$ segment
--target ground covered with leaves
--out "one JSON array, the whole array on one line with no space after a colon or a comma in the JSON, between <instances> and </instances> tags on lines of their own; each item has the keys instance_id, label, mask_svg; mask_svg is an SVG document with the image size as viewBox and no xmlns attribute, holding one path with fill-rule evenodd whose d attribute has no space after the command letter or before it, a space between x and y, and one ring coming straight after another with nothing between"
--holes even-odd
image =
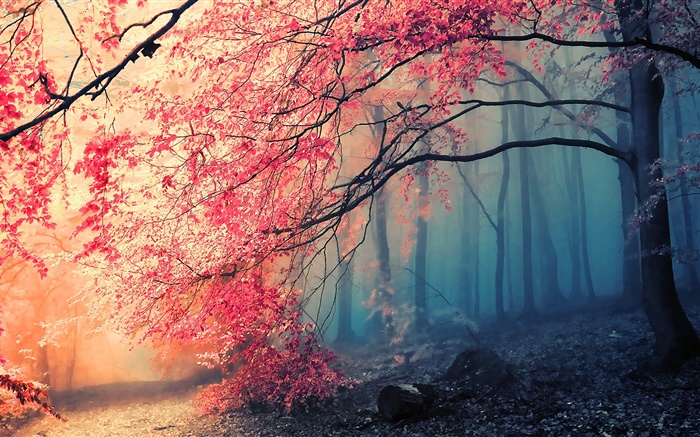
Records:
<instances>
[{"instance_id":1,"label":"ground covered with leaves","mask_svg":"<svg viewBox=\"0 0 700 437\"><path fill-rule=\"evenodd\" d=\"M694 360L676 372L662 375L650 375L634 370L653 348L653 337L643 311L611 314L610 304L601 304L594 309L570 311L544 316L537 320L513 320L498 326L485 323L474 341L468 334L447 326L437 332L455 334L455 338L438 337L426 342L407 343L397 349L379 351L364 347L353 347L341 363L348 375L358 380L356 386L307 410L288 414L268 409L234 412L218 416L197 416L193 406L194 395L199 388L187 383L136 383L129 386L118 385L102 391L96 388L55 400L56 404L69 421L64 424L45 418L34 420L15 432L22 436L328 436L336 435L449 436L477 435L492 436L554 435L559 436L691 436L700 434L700 360ZM385 386L413 383L431 384L438 389L438 398L425 413L389 422L377 412L377 397ZM489 381L466 375L473 383L442 377L461 350L486 347L506 362L508 378ZM700 326L700 304L696 300L685 305L695 327ZM475 373L489 372L488 367Z\"/></svg>"}]
</instances>

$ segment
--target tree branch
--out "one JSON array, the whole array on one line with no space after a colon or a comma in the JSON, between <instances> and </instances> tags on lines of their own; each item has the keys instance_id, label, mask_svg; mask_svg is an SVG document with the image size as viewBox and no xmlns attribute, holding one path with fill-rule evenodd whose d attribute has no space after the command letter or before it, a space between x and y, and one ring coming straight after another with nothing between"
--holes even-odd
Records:
<instances>
[{"instance_id":1,"label":"tree branch","mask_svg":"<svg viewBox=\"0 0 700 437\"><path fill-rule=\"evenodd\" d=\"M60 113L67 110L79 99L86 96L92 96L93 101L98 96L104 92L111 81L117 77L130 61L135 61L138 57L138 53L153 47L156 40L166 34L177 23L184 12L198 2L198 0L188 0L179 7L171 10L170 9L171 16L167 23L160 28L139 44L115 66L98 76L79 90L74 95L68 95L62 98L62 102L54 108L27 122L7 132L0 134L0 142L6 142L29 129L39 125ZM98 91L89 91L95 89Z\"/></svg>"},{"instance_id":2,"label":"tree branch","mask_svg":"<svg viewBox=\"0 0 700 437\"><path fill-rule=\"evenodd\" d=\"M476 201L490 224L494 230L497 230L497 226L488 212L485 206L463 172L461 167L457 165L456 167L461 178L472 196Z\"/></svg>"},{"instance_id":3,"label":"tree branch","mask_svg":"<svg viewBox=\"0 0 700 437\"><path fill-rule=\"evenodd\" d=\"M380 173L374 177L366 176L367 182L363 183L367 189L355 197L350 199L344 197L333 211L301 223L297 226L270 230L271 233L278 234L293 232L310 228L337 218L357 208L366 200L376 193L396 174L406 168L419 163L428 161L441 162L472 162L494 156L511 149L524 148L533 148L556 145L568 147L580 147L595 150L630 164L635 158L631 152L617 150L602 143L590 140L554 137L523 141L511 141L489 150L468 155L447 155L432 153L422 153L397 162L387 162Z\"/></svg>"},{"instance_id":4,"label":"tree branch","mask_svg":"<svg viewBox=\"0 0 700 437\"><path fill-rule=\"evenodd\" d=\"M557 100L553 99L542 102L534 102L520 99L497 101L487 101L475 99L460 101L458 103L463 105L472 104L480 106L490 106L494 107L512 105L520 105L539 108L548 107L554 107L557 109L563 110L562 105L587 105L600 106L622 112L629 113L630 109L627 107L598 100L576 99L569 99Z\"/></svg>"},{"instance_id":5,"label":"tree branch","mask_svg":"<svg viewBox=\"0 0 700 437\"><path fill-rule=\"evenodd\" d=\"M523 77L537 87L544 96L551 101L555 101L552 93L537 79L528 71L519 65L511 61L506 61L505 65L509 66L514 69ZM595 134L611 148L619 148L618 143L598 127L594 127L590 130ZM558 105L554 107L563 113L570 121L575 121L577 116L567 109ZM627 113L629 113L629 108L625 108Z\"/></svg>"},{"instance_id":6,"label":"tree branch","mask_svg":"<svg viewBox=\"0 0 700 437\"><path fill-rule=\"evenodd\" d=\"M539 40L551 43L555 45L569 47L603 48L607 49L614 48L629 48L641 46L650 50L670 54L676 56L688 62L696 68L700 69L700 57L674 46L659 43L655 43L645 38L638 38L628 41L579 41L565 40L537 32L524 35L476 35L475 37L490 41L520 42L524 41Z\"/></svg>"}]
</instances>

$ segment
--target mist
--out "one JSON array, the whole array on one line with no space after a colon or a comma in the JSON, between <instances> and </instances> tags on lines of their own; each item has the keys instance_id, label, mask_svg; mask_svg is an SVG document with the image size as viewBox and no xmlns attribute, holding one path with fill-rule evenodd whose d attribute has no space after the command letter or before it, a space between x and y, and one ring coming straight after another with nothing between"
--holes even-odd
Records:
<instances>
[{"instance_id":1,"label":"mist","mask_svg":"<svg viewBox=\"0 0 700 437\"><path fill-rule=\"evenodd\" d=\"M6 9L4 32L15 34L0 49L1 115L0 212L0 431L23 428L28 435L71 429L49 424L64 409L87 428L98 408L126 430L167 433L296 435L296 431L347 435L441 435L443 423L450 432L501 435L528 433L626 435L674 424L673 433L693 428L683 405L700 405L694 390L700 353L698 292L700 112L697 99L700 65L693 47L698 7L679 2L611 2L607 12L590 3L494 2L373 2L213 2L170 2L40 3ZM26 24L37 16L50 24L40 32ZM26 403L52 417L23 414Z\"/></svg>"},{"instance_id":2,"label":"mist","mask_svg":"<svg viewBox=\"0 0 700 437\"><path fill-rule=\"evenodd\" d=\"M604 302L619 311L641 302L638 232L634 225L636 198L631 172L622 162L593 150L548 146L510 151L472 163L435 163L427 173L426 206L420 207L420 195L406 199L403 186L390 184L381 195L387 205L386 219L377 216L375 204L365 218L364 241L352 255L352 263L325 269L335 275L334 287L353 298L343 300L319 299L333 322L324 325L327 341L352 335L355 341L370 342L378 329L372 318L378 310L372 295L383 286L377 229L385 226L395 321L403 333L414 332L417 284L424 282L426 313L430 326L442 323L491 323L524 316L536 320L538 315L583 309ZM473 153L494 148L510 138L533 139L567 135L588 139L592 134L579 113L580 124L565 123L552 108L509 108L505 123L500 109L485 108L461 123L469 129L468 151ZM663 103L664 161L681 162L686 152L696 152L696 145L681 140L685 132L693 132L700 126L693 98L667 93ZM673 247L688 246L684 230L697 228L698 220L686 195L671 199ZM501 274L504 313L499 316L494 289L496 280L498 199L500 190L505 190L503 209L504 270ZM617 129L629 125L629 114L613 111L597 115L599 128L615 138ZM697 274L690 274L692 264L674 264L680 290L692 291L697 285ZM424 273L417 273L417 222L425 219L427 230ZM524 290L530 286L534 294L534 308L525 308ZM529 229L530 259L524 263L524 229ZM533 92L526 84L509 90L515 96ZM575 95L561 95L561 99L576 99L574 84L561 87ZM350 318L340 315L339 304L352 307ZM473 99L493 100L498 96L481 95L477 89ZM529 219L523 211L524 198L529 204ZM691 244L697 244L697 232L691 232ZM507 186L502 187L504 172L508 174ZM523 183L528 185L527 197L523 197ZM677 116L682 130L674 131ZM317 286L306 287L316 293ZM341 317L345 326L337 326Z\"/></svg>"}]
</instances>

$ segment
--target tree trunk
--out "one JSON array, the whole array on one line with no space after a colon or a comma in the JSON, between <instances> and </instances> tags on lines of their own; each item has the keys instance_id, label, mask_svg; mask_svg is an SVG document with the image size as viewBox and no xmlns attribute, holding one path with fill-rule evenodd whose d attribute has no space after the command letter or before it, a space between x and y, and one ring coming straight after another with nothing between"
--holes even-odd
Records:
<instances>
[{"instance_id":1,"label":"tree trunk","mask_svg":"<svg viewBox=\"0 0 700 437\"><path fill-rule=\"evenodd\" d=\"M48 345L44 345L43 347L39 347L38 351L38 355L36 359L37 378L39 382L50 386L52 382L49 364L48 351Z\"/></svg>"},{"instance_id":2,"label":"tree trunk","mask_svg":"<svg viewBox=\"0 0 700 437\"><path fill-rule=\"evenodd\" d=\"M68 364L66 367L66 390L71 390L73 387L73 379L75 375L75 369L76 365L79 339L78 336L78 309L75 305L72 312L73 314L73 321L70 328L70 355Z\"/></svg>"},{"instance_id":3,"label":"tree trunk","mask_svg":"<svg viewBox=\"0 0 700 437\"><path fill-rule=\"evenodd\" d=\"M466 185L462 191L462 206L461 229L461 259L460 282L460 291L459 296L460 302L460 306L466 316L474 318L473 305L474 301L473 299L471 281L471 269L472 265L471 260L473 254L471 250L472 240L471 231L472 233L471 218L473 208L471 202L472 200Z\"/></svg>"},{"instance_id":4,"label":"tree trunk","mask_svg":"<svg viewBox=\"0 0 700 437\"><path fill-rule=\"evenodd\" d=\"M570 202L570 207L568 217L568 228L569 252L571 267L571 288L570 299L578 301L583 299L583 293L581 273L581 251L580 244L581 240L580 223L578 218L580 214L580 205L578 198L581 194L577 187L577 180L574 175L576 174L575 165L581 166L580 159L577 165L574 160L573 150L563 150L562 155L565 171L565 179ZM572 159L567 158L570 154Z\"/></svg>"},{"instance_id":5,"label":"tree trunk","mask_svg":"<svg viewBox=\"0 0 700 437\"><path fill-rule=\"evenodd\" d=\"M587 223L587 215L588 213L586 205L582 165L580 153L582 152L578 147L572 151L573 157L572 161L577 163L575 168L576 172L576 181L578 189L579 210L579 214L581 237L581 253L589 301L594 301L596 296L594 290L590 265L590 260L588 246Z\"/></svg>"},{"instance_id":6,"label":"tree trunk","mask_svg":"<svg viewBox=\"0 0 700 437\"><path fill-rule=\"evenodd\" d=\"M670 246L670 232L668 206L664 196L660 196L659 201L649 218L640 225L640 240L643 253L641 263L642 271L643 307L653 329L656 341L655 354L647 363L648 368L654 370L667 370L677 367L686 360L700 353L700 340L688 319L679 301L675 285L672 258L670 254L658 250ZM644 59L636 63L630 70L631 90L631 111L633 127L633 140L636 158L633 169L641 203L657 195L656 188L651 185L652 181L662 176L659 168L650 173L650 167L660 156L659 125L659 114L664 91L664 84L659 72L653 64L648 65L648 60Z\"/></svg>"},{"instance_id":7,"label":"tree trunk","mask_svg":"<svg viewBox=\"0 0 700 437\"><path fill-rule=\"evenodd\" d=\"M558 265L558 258L548 225L547 216L538 178L536 169L533 162L531 162L531 182L532 180L531 194L535 209L535 216L537 224L537 233L540 247L543 254L544 280L546 283L544 293L544 297L549 304L560 305L564 303L565 299L559 286Z\"/></svg>"},{"instance_id":8,"label":"tree trunk","mask_svg":"<svg viewBox=\"0 0 700 437\"><path fill-rule=\"evenodd\" d=\"M427 264L428 228L427 215L430 202L429 181L428 169L427 164L423 163L417 167L419 192L417 198L417 207L418 215L416 218L416 248L414 260L414 268L415 272L414 277L414 296L415 312L414 327L417 332L425 331L428 327L428 317L426 296ZM418 89L422 92L429 94L429 81L424 77L419 79L418 84ZM430 146L423 144L423 149L428 150Z\"/></svg>"},{"instance_id":9,"label":"tree trunk","mask_svg":"<svg viewBox=\"0 0 700 437\"><path fill-rule=\"evenodd\" d=\"M531 221L529 165L529 149L519 149L520 191L521 211L522 233L522 258L523 280L523 310L522 315L525 317L535 316L536 312L534 296L533 271L532 260L532 225ZM526 131L525 124L525 116L523 107L517 107L515 110L516 116L514 122L515 133L519 136L524 136Z\"/></svg>"},{"instance_id":10,"label":"tree trunk","mask_svg":"<svg viewBox=\"0 0 700 437\"><path fill-rule=\"evenodd\" d=\"M464 301L465 314L476 319L480 318L479 271L479 249L480 227L479 223L480 209L480 201L478 197L478 163L466 165L458 170L464 181L465 187L463 191L462 244L462 293Z\"/></svg>"},{"instance_id":11,"label":"tree trunk","mask_svg":"<svg viewBox=\"0 0 700 437\"><path fill-rule=\"evenodd\" d=\"M658 250L670 245L670 231L668 205L665 196L660 196L659 201L649 218L640 224L640 235L643 308L649 320L656 339L655 352L644 366L651 370L670 370L700 353L700 339L688 319L679 301L675 285L672 258L670 254ZM630 81L633 152L635 157L631 165L637 187L640 204L657 195L657 189L650 184L662 176L659 168L650 173L650 167L660 156L659 117L664 91L663 78L651 59L644 58L637 61L630 70ZM648 26L641 26L634 18L644 7L642 0L616 0L615 5L622 24L621 28L623 39L629 41L639 37L651 38L651 32Z\"/></svg>"},{"instance_id":12,"label":"tree trunk","mask_svg":"<svg viewBox=\"0 0 700 437\"><path fill-rule=\"evenodd\" d=\"M472 229L474 254L473 259L474 282L473 286L474 294L474 303L473 307L474 317L477 321L480 317L480 241L480 215L479 210L475 205L474 210L474 226ZM475 178L474 190L478 197L479 189L479 163L477 160L474 164L474 171Z\"/></svg>"},{"instance_id":13,"label":"tree trunk","mask_svg":"<svg viewBox=\"0 0 700 437\"><path fill-rule=\"evenodd\" d=\"M520 149L520 163L521 205L522 231L522 240L523 244L522 253L523 283L523 299L524 297L523 312L523 316L531 316L536 313L534 297L533 272L532 259L532 230L530 200L529 175L529 151L525 149Z\"/></svg>"},{"instance_id":14,"label":"tree trunk","mask_svg":"<svg viewBox=\"0 0 700 437\"><path fill-rule=\"evenodd\" d=\"M375 294L375 303L372 327L377 341L381 343L388 343L395 335L393 316L394 309L393 292L391 281L390 252L387 233L387 202L385 190L380 190L375 194L373 203L375 215L375 242L377 254L379 274ZM373 121L379 121L384 118L383 107L374 106ZM381 136L376 126L373 135L379 151L381 146L380 141Z\"/></svg>"},{"instance_id":15,"label":"tree trunk","mask_svg":"<svg viewBox=\"0 0 700 437\"><path fill-rule=\"evenodd\" d=\"M428 232L428 224L425 215L429 200L429 181L425 166L421 166L419 169L418 183L419 187L418 202L418 215L416 219L417 232L416 235L416 248L414 262L415 277L414 275L415 325L416 331L422 331L426 329L428 324L427 316L426 295L426 275Z\"/></svg>"},{"instance_id":16,"label":"tree trunk","mask_svg":"<svg viewBox=\"0 0 700 437\"><path fill-rule=\"evenodd\" d=\"M497 318L502 321L505 317L504 300L504 289L503 285L504 279L505 247L505 204L510 172L510 166L508 153L507 151L502 154L502 173L500 186L497 203L496 242L497 250L496 257L495 280L495 302ZM509 115L509 110L504 105L501 109L502 123L501 121L502 144L508 143ZM509 88L505 86L504 91L503 99L506 100L510 99L510 95Z\"/></svg>"},{"instance_id":17,"label":"tree trunk","mask_svg":"<svg viewBox=\"0 0 700 437\"><path fill-rule=\"evenodd\" d=\"M570 151L562 151L562 157L564 165L564 174L570 202L570 208L568 216L568 227L569 253L571 264L571 292L569 297L573 300L580 301L584 300L581 274L582 264L581 266L582 241L587 241L582 239L582 223L586 223L584 216L587 212L580 206L585 204L583 178L577 177L582 171L582 164L579 150L575 149ZM568 81L569 94L572 99L577 97L576 87L573 81ZM564 54L566 65L573 65L570 51L566 50ZM578 106L574 106L571 110L577 111ZM564 135L563 125L560 129ZM588 256L586 250L583 255ZM590 274L590 268L586 271ZM567 160L569 154L571 159Z\"/></svg>"},{"instance_id":18,"label":"tree trunk","mask_svg":"<svg viewBox=\"0 0 700 437\"><path fill-rule=\"evenodd\" d=\"M353 279L352 260L348 261L341 261L339 267L341 275L338 282L338 327L336 343L344 344L351 343L355 337L352 327L352 307Z\"/></svg>"},{"instance_id":19,"label":"tree trunk","mask_svg":"<svg viewBox=\"0 0 700 437\"><path fill-rule=\"evenodd\" d=\"M504 261L506 278L508 303L508 312L512 314L515 312L515 303L512 266L512 251L507 249L512 246L512 233L509 226L504 226L504 243L506 248ZM506 203L504 210L504 214L506 218L506 223L511 216L510 213L511 207Z\"/></svg>"},{"instance_id":20,"label":"tree trunk","mask_svg":"<svg viewBox=\"0 0 700 437\"><path fill-rule=\"evenodd\" d=\"M386 193L382 189L375 197L374 203L376 215L375 214L376 233L375 237L379 270L378 284L376 290L376 301L375 328L378 329L379 340L382 342L388 342L394 337L393 314L394 309L393 300L393 292L391 285L390 252L387 233L387 210Z\"/></svg>"}]
</instances>

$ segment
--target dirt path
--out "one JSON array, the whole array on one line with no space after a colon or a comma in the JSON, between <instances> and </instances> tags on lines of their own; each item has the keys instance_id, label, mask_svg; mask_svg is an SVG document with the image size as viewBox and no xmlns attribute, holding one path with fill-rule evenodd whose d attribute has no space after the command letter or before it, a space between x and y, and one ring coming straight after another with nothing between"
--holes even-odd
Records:
<instances>
[{"instance_id":1,"label":"dirt path","mask_svg":"<svg viewBox=\"0 0 700 437\"><path fill-rule=\"evenodd\" d=\"M61 437L79 437L83 436L98 437L187 436L202 435L191 430L193 426L200 429L215 418L199 416L194 404L194 398L199 389L190 382L137 382L126 384L116 384L82 389L69 395L57 396L54 402L58 410L69 421L62 423L50 417L41 417L30 422L18 430L17 437Z\"/></svg>"}]
</instances>

